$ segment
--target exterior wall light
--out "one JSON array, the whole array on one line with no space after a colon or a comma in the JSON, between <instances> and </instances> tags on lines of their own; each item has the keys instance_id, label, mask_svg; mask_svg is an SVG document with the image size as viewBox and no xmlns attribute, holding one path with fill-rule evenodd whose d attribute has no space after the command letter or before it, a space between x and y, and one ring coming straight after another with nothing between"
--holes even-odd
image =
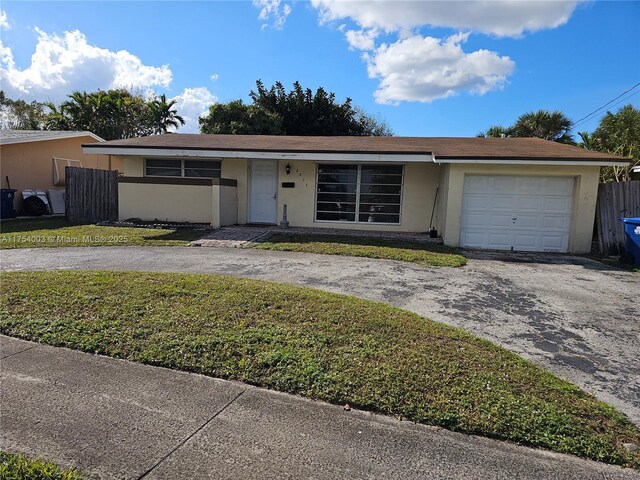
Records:
<instances>
[{"instance_id":1,"label":"exterior wall light","mask_svg":"<svg viewBox=\"0 0 640 480\"><path fill-rule=\"evenodd\" d=\"M291 167L289 163L285 166L285 171L288 176L291 172Z\"/></svg>"}]
</instances>

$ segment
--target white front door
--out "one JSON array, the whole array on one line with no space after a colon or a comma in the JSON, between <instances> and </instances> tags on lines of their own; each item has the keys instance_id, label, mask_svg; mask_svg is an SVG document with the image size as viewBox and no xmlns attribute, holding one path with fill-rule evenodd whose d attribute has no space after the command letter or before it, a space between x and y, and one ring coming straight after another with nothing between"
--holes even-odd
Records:
<instances>
[{"instance_id":1,"label":"white front door","mask_svg":"<svg viewBox=\"0 0 640 480\"><path fill-rule=\"evenodd\" d=\"M275 224L277 221L277 198L278 164L277 160L252 160L250 166L249 205L249 223L264 223Z\"/></svg>"},{"instance_id":2,"label":"white front door","mask_svg":"<svg viewBox=\"0 0 640 480\"><path fill-rule=\"evenodd\" d=\"M466 175L464 184L460 242L461 247L540 252L568 252L568 247L572 212L574 179L569 177L521 176L498 176Z\"/></svg>"}]
</instances>

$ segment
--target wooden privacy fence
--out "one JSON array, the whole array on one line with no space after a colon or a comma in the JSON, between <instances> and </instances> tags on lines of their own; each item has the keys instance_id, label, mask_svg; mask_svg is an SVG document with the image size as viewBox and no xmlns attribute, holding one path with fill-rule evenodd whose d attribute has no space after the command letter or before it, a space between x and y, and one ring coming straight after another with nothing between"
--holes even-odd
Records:
<instances>
[{"instance_id":1,"label":"wooden privacy fence","mask_svg":"<svg viewBox=\"0 0 640 480\"><path fill-rule=\"evenodd\" d=\"M614 255L624 253L625 235L623 225L619 218L624 217L640 217L640 181L631 181L627 182L619 182L603 183L599 185L596 213L596 223L600 253L607 255Z\"/></svg>"},{"instance_id":2,"label":"wooden privacy fence","mask_svg":"<svg viewBox=\"0 0 640 480\"><path fill-rule=\"evenodd\" d=\"M65 200L66 219L75 223L95 223L103 221L118 221L118 171L71 167L65 167L65 176L66 191Z\"/></svg>"}]
</instances>

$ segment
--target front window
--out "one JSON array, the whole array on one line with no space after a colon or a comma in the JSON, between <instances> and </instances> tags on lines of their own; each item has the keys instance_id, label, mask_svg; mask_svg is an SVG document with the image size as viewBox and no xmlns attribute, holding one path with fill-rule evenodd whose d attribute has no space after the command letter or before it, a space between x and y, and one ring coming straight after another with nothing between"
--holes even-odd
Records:
<instances>
[{"instance_id":1,"label":"front window","mask_svg":"<svg viewBox=\"0 0 640 480\"><path fill-rule=\"evenodd\" d=\"M319 164L317 174L316 221L367 223L384 223L399 224L402 193L403 173L403 165L341 165Z\"/></svg>"},{"instance_id":2,"label":"front window","mask_svg":"<svg viewBox=\"0 0 640 480\"><path fill-rule=\"evenodd\" d=\"M145 176L183 177L190 178L220 178L221 174L221 162L210 160L189 160L157 159L146 159L145 166Z\"/></svg>"}]
</instances>

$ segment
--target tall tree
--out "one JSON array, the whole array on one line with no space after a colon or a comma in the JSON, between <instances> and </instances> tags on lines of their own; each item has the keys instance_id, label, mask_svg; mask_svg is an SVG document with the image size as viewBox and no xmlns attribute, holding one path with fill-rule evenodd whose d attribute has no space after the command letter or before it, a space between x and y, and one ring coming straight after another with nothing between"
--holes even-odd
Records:
<instances>
[{"instance_id":1,"label":"tall tree","mask_svg":"<svg viewBox=\"0 0 640 480\"><path fill-rule=\"evenodd\" d=\"M45 115L44 110L45 104L35 101L28 103L21 99L13 100L7 97L4 91L0 91L0 128L5 129L34 130L38 130L43 128Z\"/></svg>"},{"instance_id":2,"label":"tall tree","mask_svg":"<svg viewBox=\"0 0 640 480\"><path fill-rule=\"evenodd\" d=\"M199 119L201 133L212 134L279 135L285 134L282 124L282 119L279 115L269 112L254 105L245 105L242 100L236 100L225 104L215 104L210 107L208 115Z\"/></svg>"},{"instance_id":3,"label":"tall tree","mask_svg":"<svg viewBox=\"0 0 640 480\"><path fill-rule=\"evenodd\" d=\"M334 93L329 93L321 87L314 92L308 88L303 88L299 82L295 82L292 90L288 92L280 81L267 89L259 79L256 83L256 91L250 91L251 105L246 105L240 100L223 105L217 104L211 107L208 115L200 119L201 133L239 133L262 134L311 135L376 135L376 136L393 134L387 124L376 118L368 115L359 108L352 106L351 99L347 98L343 103L338 102Z\"/></svg>"},{"instance_id":4,"label":"tall tree","mask_svg":"<svg viewBox=\"0 0 640 480\"><path fill-rule=\"evenodd\" d=\"M58 106L47 104L49 110L44 119L44 125L46 129L69 130L88 130L107 140L118 139L165 133L171 128L178 128L185 123L174 107L175 101L167 101L165 94L148 100L125 89L112 89L107 91L85 92L76 91L70 94L67 100Z\"/></svg>"},{"instance_id":5,"label":"tall tree","mask_svg":"<svg viewBox=\"0 0 640 480\"><path fill-rule=\"evenodd\" d=\"M502 138L511 137L513 132L511 127L504 127L497 125L489 128L485 131L478 134L477 137L486 138L484 137Z\"/></svg>"},{"instance_id":6,"label":"tall tree","mask_svg":"<svg viewBox=\"0 0 640 480\"><path fill-rule=\"evenodd\" d=\"M561 112L557 111L538 110L521 115L512 126L507 127L497 126L493 126L486 131L479 134L480 137L535 137L566 144L575 144L571 134L572 126L572 121Z\"/></svg>"},{"instance_id":7,"label":"tall tree","mask_svg":"<svg viewBox=\"0 0 640 480\"><path fill-rule=\"evenodd\" d=\"M601 180L606 181L630 181L630 172L632 167L640 165L640 110L629 104L619 109L616 113L607 112L603 117L592 135L593 139L593 149L627 157L631 160L628 166L622 167L607 167L602 169Z\"/></svg>"},{"instance_id":8,"label":"tall tree","mask_svg":"<svg viewBox=\"0 0 640 480\"><path fill-rule=\"evenodd\" d=\"M572 121L561 112L557 111L537 110L539 111L525 113L518 118L512 128L512 136L519 137L535 137L557 142L562 143L575 144L571 135L572 125Z\"/></svg>"},{"instance_id":9,"label":"tall tree","mask_svg":"<svg viewBox=\"0 0 640 480\"><path fill-rule=\"evenodd\" d=\"M175 100L167 101L165 93L151 100L148 104L150 119L154 134L166 134L170 127L177 129L185 123L184 118L177 114L177 109L173 108L176 104Z\"/></svg>"}]
</instances>

